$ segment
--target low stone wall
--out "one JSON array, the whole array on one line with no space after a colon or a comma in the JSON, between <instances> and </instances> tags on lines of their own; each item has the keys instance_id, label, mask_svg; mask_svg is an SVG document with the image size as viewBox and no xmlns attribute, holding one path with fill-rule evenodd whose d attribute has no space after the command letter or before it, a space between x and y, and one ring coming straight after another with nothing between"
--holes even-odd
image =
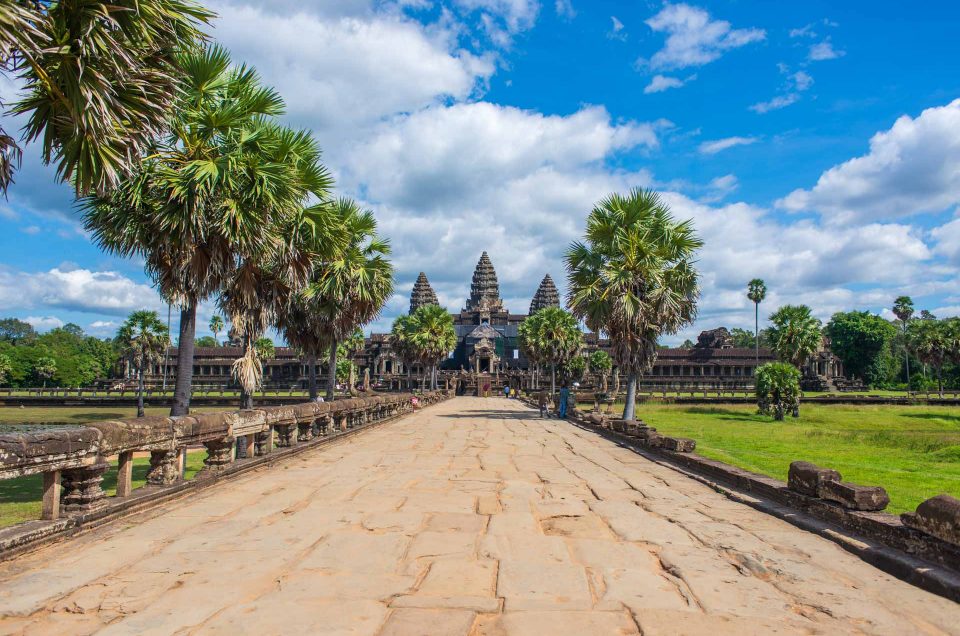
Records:
<instances>
[{"instance_id":1,"label":"low stone wall","mask_svg":"<svg viewBox=\"0 0 960 636\"><path fill-rule=\"evenodd\" d=\"M573 409L569 416L570 421L622 442L636 451L700 477L710 485L726 485L747 496L739 500L829 538L887 572L930 591L960 602L960 500L946 495L939 495L920 504L915 512L896 516L881 511L890 503L886 492L881 486L865 486L844 482L839 472L801 461L791 463L788 483L696 455L696 440L663 435L639 421L625 421L600 413ZM833 524L858 536L852 541L826 526L803 518L790 511L799 511L827 524ZM749 495L757 495L767 501L752 500Z\"/></svg>"},{"instance_id":2,"label":"low stone wall","mask_svg":"<svg viewBox=\"0 0 960 636\"><path fill-rule=\"evenodd\" d=\"M387 394L322 403L316 402L239 411L197 414L179 417L147 417L93 423L84 427L14 435L0 435L0 480L35 474L43 474L42 512L40 521L28 521L0 531L0 560L45 542L150 506L180 493L189 487L197 487L356 432L364 428L390 420L450 397L450 392L436 391L415 396L411 394ZM207 450L203 468L190 483L183 480L187 448L202 445ZM132 491L133 455L137 452L150 452L150 466L145 487ZM115 456L118 468L116 497L108 497L102 489L103 476Z\"/></svg>"}]
</instances>

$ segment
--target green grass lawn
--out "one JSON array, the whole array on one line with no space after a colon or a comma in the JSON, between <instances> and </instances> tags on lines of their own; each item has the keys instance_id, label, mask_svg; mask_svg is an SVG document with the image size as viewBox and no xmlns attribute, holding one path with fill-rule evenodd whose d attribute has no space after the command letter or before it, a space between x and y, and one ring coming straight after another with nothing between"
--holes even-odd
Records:
<instances>
[{"instance_id":1,"label":"green grass lawn","mask_svg":"<svg viewBox=\"0 0 960 636\"><path fill-rule=\"evenodd\" d=\"M923 500L943 492L960 498L960 409L939 406L820 405L806 403L801 405L801 417L780 422L756 414L756 407L744 405L686 405L638 404L636 416L665 434L694 438L701 455L786 481L790 461L805 460L840 471L845 480L864 485L881 485L892 498L888 511L894 513L912 510Z\"/></svg>"},{"instance_id":2,"label":"green grass lawn","mask_svg":"<svg viewBox=\"0 0 960 636\"><path fill-rule=\"evenodd\" d=\"M89 422L136 417L136 407L113 406L103 407L87 407L0 407L0 424L84 424ZM169 415L170 407L148 407L144 409L147 415ZM191 409L196 412L228 410L226 407L201 407Z\"/></svg>"}]
</instances>

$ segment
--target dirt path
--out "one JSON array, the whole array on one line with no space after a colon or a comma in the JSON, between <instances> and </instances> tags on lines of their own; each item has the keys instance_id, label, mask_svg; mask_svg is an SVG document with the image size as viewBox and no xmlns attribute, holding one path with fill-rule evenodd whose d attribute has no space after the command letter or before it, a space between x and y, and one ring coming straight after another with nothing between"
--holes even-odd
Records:
<instances>
[{"instance_id":1,"label":"dirt path","mask_svg":"<svg viewBox=\"0 0 960 636\"><path fill-rule=\"evenodd\" d=\"M194 497L0 566L0 633L211 634L706 634L710 636L797 633L960 634L960 607L882 573L826 540L727 499L703 485L562 421L540 419L517 402L500 399L457 398L329 449L317 451L200 493Z\"/></svg>"}]
</instances>

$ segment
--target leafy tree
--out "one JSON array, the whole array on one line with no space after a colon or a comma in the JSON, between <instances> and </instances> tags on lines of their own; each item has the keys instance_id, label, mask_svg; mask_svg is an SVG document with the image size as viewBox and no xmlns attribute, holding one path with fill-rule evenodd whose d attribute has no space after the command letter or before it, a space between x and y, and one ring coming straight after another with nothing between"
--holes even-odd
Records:
<instances>
[{"instance_id":1,"label":"leafy tree","mask_svg":"<svg viewBox=\"0 0 960 636\"><path fill-rule=\"evenodd\" d=\"M6 1L0 7L0 53L4 61L2 73L22 79L25 89L22 97L12 104L11 112L28 116L22 137L28 142L40 140L43 162L56 164L58 179L72 181L78 193L107 191L132 169L154 139L167 128L167 116L181 88L182 64L176 52L192 48L203 36L200 30L214 15L191 0L90 0L47 2ZM21 151L15 140L0 128L0 186L5 192L18 166Z\"/></svg>"},{"instance_id":2,"label":"leafy tree","mask_svg":"<svg viewBox=\"0 0 960 636\"><path fill-rule=\"evenodd\" d=\"M54 377L57 371L56 361L51 357L45 356L39 358L35 363L33 371L35 376L42 381L44 387L46 387L47 381Z\"/></svg>"},{"instance_id":3,"label":"leafy tree","mask_svg":"<svg viewBox=\"0 0 960 636\"><path fill-rule=\"evenodd\" d=\"M565 363L565 369L573 381L581 381L587 369L587 359L581 355L575 355Z\"/></svg>"},{"instance_id":4,"label":"leafy tree","mask_svg":"<svg viewBox=\"0 0 960 636\"><path fill-rule=\"evenodd\" d=\"M896 327L885 319L865 311L835 312L825 330L831 342L831 349L843 362L847 375L860 378L871 387L875 387L884 382L889 373L890 361L890 346L897 333Z\"/></svg>"},{"instance_id":5,"label":"leafy tree","mask_svg":"<svg viewBox=\"0 0 960 636\"><path fill-rule=\"evenodd\" d=\"M914 314L915 309L912 299L908 296L899 296L895 300L892 310L899 322L900 326L900 331L902 338L906 379L908 390L910 386L910 374L908 336L908 326Z\"/></svg>"},{"instance_id":6,"label":"leafy tree","mask_svg":"<svg viewBox=\"0 0 960 636\"><path fill-rule=\"evenodd\" d=\"M7 355L0 354L0 384L6 383L9 375L12 369L12 363L10 359Z\"/></svg>"},{"instance_id":7,"label":"leafy tree","mask_svg":"<svg viewBox=\"0 0 960 636\"><path fill-rule=\"evenodd\" d=\"M655 359L657 341L661 336L675 333L684 326L692 323L696 315L696 301L699 295L699 279L694 263L696 252L704 244L696 234L691 221L677 222L666 204L656 192L636 189L625 195L613 194L599 203L588 216L585 242L572 244L565 256L568 279L568 304L576 317L585 321L588 328L608 334L617 366L628 374L627 398L623 414L623 419L634 420L638 375L650 370Z\"/></svg>"},{"instance_id":8,"label":"leafy tree","mask_svg":"<svg viewBox=\"0 0 960 636\"><path fill-rule=\"evenodd\" d=\"M195 339L195 347L216 347L218 343L216 339L212 336L202 336Z\"/></svg>"},{"instance_id":9,"label":"leafy tree","mask_svg":"<svg viewBox=\"0 0 960 636\"><path fill-rule=\"evenodd\" d=\"M436 390L437 386L436 370L438 365L456 346L456 335L452 317L446 309L438 305L429 304L419 307L411 316L408 324L410 341L417 358L423 364L425 371L428 367L430 371L430 390Z\"/></svg>"},{"instance_id":10,"label":"leafy tree","mask_svg":"<svg viewBox=\"0 0 960 636\"><path fill-rule=\"evenodd\" d=\"M799 384L800 372L793 364L782 362L771 362L758 367L756 373L756 394L759 414L772 415L776 421L782 421L787 410L791 410L795 416L799 416L800 388Z\"/></svg>"},{"instance_id":11,"label":"leafy tree","mask_svg":"<svg viewBox=\"0 0 960 636\"><path fill-rule=\"evenodd\" d=\"M944 363L950 358L952 347L956 339L957 321L953 319L943 321L937 320L922 319L908 323L908 340L915 356L923 363L929 365L936 371L938 391L942 394L943 388L942 374Z\"/></svg>"},{"instance_id":12,"label":"leafy tree","mask_svg":"<svg viewBox=\"0 0 960 636\"><path fill-rule=\"evenodd\" d=\"M920 311L920 319L930 321L936 320L938 319L933 313L925 309Z\"/></svg>"},{"instance_id":13,"label":"leafy tree","mask_svg":"<svg viewBox=\"0 0 960 636\"><path fill-rule=\"evenodd\" d=\"M354 200L342 198L330 205L331 216L329 220L342 234L342 248L334 255L319 265L305 293L306 298L312 300L316 318L320 323L325 344L329 347L329 373L327 397L333 399L336 382L337 356L337 344L359 327L376 318L393 290L393 268L387 258L390 252L389 241L377 235L377 224L372 211L362 209Z\"/></svg>"},{"instance_id":14,"label":"leafy tree","mask_svg":"<svg viewBox=\"0 0 960 636\"><path fill-rule=\"evenodd\" d=\"M15 318L5 318L0 321L0 340L6 341L15 344L34 341L37 335L33 326L28 323Z\"/></svg>"},{"instance_id":15,"label":"leafy tree","mask_svg":"<svg viewBox=\"0 0 960 636\"><path fill-rule=\"evenodd\" d=\"M607 380L609 374L613 366L612 359L609 354L605 351L598 349L591 354L589 360L589 369L598 376L598 386L602 386L602 392L606 393L608 389Z\"/></svg>"},{"instance_id":16,"label":"leafy tree","mask_svg":"<svg viewBox=\"0 0 960 636\"><path fill-rule=\"evenodd\" d=\"M182 88L177 92L169 126L171 133L159 142L156 148L111 195L84 199L84 225L101 247L116 255L143 258L147 272L155 281L162 297L181 306L177 370L172 416L188 414L191 390L197 305L218 291L237 264L237 255L253 253L266 242L283 241L273 220L274 207L249 205L250 198L262 199L274 186L273 174L286 174L286 168L275 165L264 156L263 145L276 138L262 133L283 110L283 101L276 92L261 85L257 72L245 66L233 67L226 49L214 45L198 51L182 51L177 58Z\"/></svg>"},{"instance_id":17,"label":"leafy tree","mask_svg":"<svg viewBox=\"0 0 960 636\"><path fill-rule=\"evenodd\" d=\"M219 333L223 332L225 328L225 324L223 318L218 315L213 315L209 324L209 328L213 333L214 344L211 346L219 346Z\"/></svg>"},{"instance_id":18,"label":"leafy tree","mask_svg":"<svg viewBox=\"0 0 960 636\"><path fill-rule=\"evenodd\" d=\"M689 339L685 339L679 346L680 349L693 349L694 347L694 343Z\"/></svg>"},{"instance_id":19,"label":"leafy tree","mask_svg":"<svg viewBox=\"0 0 960 636\"><path fill-rule=\"evenodd\" d=\"M412 338L412 319L410 315L400 315L393 322L389 338L391 347L399 360L403 362L406 367L407 373L407 389L410 390L411 384L412 366L417 357Z\"/></svg>"},{"instance_id":20,"label":"leafy tree","mask_svg":"<svg viewBox=\"0 0 960 636\"><path fill-rule=\"evenodd\" d=\"M821 345L822 338L821 321L813 316L809 307L802 305L785 305L772 314L769 319L772 325L768 332L772 347L779 359L789 363L800 369L810 356L817 352Z\"/></svg>"},{"instance_id":21,"label":"leafy tree","mask_svg":"<svg viewBox=\"0 0 960 636\"><path fill-rule=\"evenodd\" d=\"M765 283L762 279L754 278L748 284L747 297L755 304L755 326L754 339L756 360L759 361L759 343L760 339L759 324L759 304L765 299L767 291Z\"/></svg>"},{"instance_id":22,"label":"leafy tree","mask_svg":"<svg viewBox=\"0 0 960 636\"><path fill-rule=\"evenodd\" d=\"M583 335L575 315L559 307L545 307L525 319L521 326L525 324L529 326L518 331L522 346L525 350L534 352L536 359L551 367L551 393L556 393L556 368L569 362L573 357L578 356L583 344Z\"/></svg>"},{"instance_id":23,"label":"leafy tree","mask_svg":"<svg viewBox=\"0 0 960 636\"><path fill-rule=\"evenodd\" d=\"M155 311L140 310L132 313L120 327L116 339L120 352L130 363L136 374L138 386L137 393L137 417L143 417L145 413L143 401L145 372L150 365L160 360L169 343L169 334L165 325Z\"/></svg>"}]
</instances>

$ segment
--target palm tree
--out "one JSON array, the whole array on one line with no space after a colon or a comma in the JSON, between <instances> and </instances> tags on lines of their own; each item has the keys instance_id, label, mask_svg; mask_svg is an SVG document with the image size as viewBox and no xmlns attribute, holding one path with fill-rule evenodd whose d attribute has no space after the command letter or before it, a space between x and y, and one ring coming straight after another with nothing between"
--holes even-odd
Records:
<instances>
[{"instance_id":1,"label":"palm tree","mask_svg":"<svg viewBox=\"0 0 960 636\"><path fill-rule=\"evenodd\" d=\"M34 364L34 374L43 382L43 386L45 389L47 381L53 378L57 371L56 359L48 356L44 356L38 358Z\"/></svg>"},{"instance_id":2,"label":"palm tree","mask_svg":"<svg viewBox=\"0 0 960 636\"><path fill-rule=\"evenodd\" d=\"M120 353L129 360L136 373L138 385L137 396L137 418L145 415L143 401L145 372L150 365L160 360L169 343L169 332L155 311L141 310L132 313L120 327L116 339Z\"/></svg>"},{"instance_id":3,"label":"palm tree","mask_svg":"<svg viewBox=\"0 0 960 636\"><path fill-rule=\"evenodd\" d=\"M765 299L767 290L765 283L762 279L754 278L748 284L748 291L747 296L755 305L755 349L756 361L759 362L759 321L758 317L759 313L759 304Z\"/></svg>"},{"instance_id":4,"label":"palm tree","mask_svg":"<svg viewBox=\"0 0 960 636\"><path fill-rule=\"evenodd\" d=\"M937 371L938 391L942 396L943 387L942 378L942 368L946 360L950 358L958 339L955 323L948 320L919 320L910 322L908 328L908 339L915 356L922 362L933 367Z\"/></svg>"},{"instance_id":5,"label":"palm tree","mask_svg":"<svg viewBox=\"0 0 960 636\"><path fill-rule=\"evenodd\" d=\"M531 329L533 342L527 346L534 349L538 352L538 358L551 367L551 394L556 393L556 368L578 355L583 343L583 336L575 316L559 307L545 307L523 321L532 321Z\"/></svg>"},{"instance_id":6,"label":"palm tree","mask_svg":"<svg viewBox=\"0 0 960 636\"><path fill-rule=\"evenodd\" d=\"M699 295L699 277L694 265L694 256L703 243L696 234L691 221L678 222L673 217L668 205L654 191L635 189L625 196L614 194L601 201L588 216L585 243L574 243L565 255L568 278L568 304L575 316L584 321L589 329L608 334L617 366L628 374L627 398L623 413L623 419L634 420L638 374L649 371L656 356L657 341L663 334L672 334L695 320L697 299Z\"/></svg>"},{"instance_id":7,"label":"palm tree","mask_svg":"<svg viewBox=\"0 0 960 636\"><path fill-rule=\"evenodd\" d=\"M251 131L262 129L263 119L282 113L284 103L274 90L261 86L256 72L246 66L232 67L227 51L214 45L199 51L180 54L178 64L183 69L182 84L169 125L170 133L111 195L83 199L84 225L101 247L115 255L144 258L146 271L155 281L162 297L181 306L175 397L171 415L184 415L189 412L197 305L219 290L226 275L236 267L236 253L254 253L259 245L275 238L267 210L239 203L271 186L270 170L257 171L260 181L251 184L251 171L242 168L258 166L251 156L259 141Z\"/></svg>"},{"instance_id":8,"label":"palm tree","mask_svg":"<svg viewBox=\"0 0 960 636\"><path fill-rule=\"evenodd\" d=\"M526 318L518 327L518 338L520 348L534 368L533 388L539 389L539 373L541 361L539 344L537 340L537 333L538 325L537 321L531 319L533 315Z\"/></svg>"},{"instance_id":9,"label":"palm tree","mask_svg":"<svg viewBox=\"0 0 960 636\"><path fill-rule=\"evenodd\" d=\"M912 299L908 296L899 296L895 300L892 310L900 322L901 334L903 342L904 356L906 375L906 383L908 394L910 390L910 377L908 335L908 327L914 313L914 305Z\"/></svg>"},{"instance_id":10,"label":"palm tree","mask_svg":"<svg viewBox=\"0 0 960 636\"><path fill-rule=\"evenodd\" d=\"M169 114L183 85L180 52L191 49L204 37L200 30L214 14L190 0L115 0L76 2L4 2L0 8L0 53L3 74L23 79L26 95L12 104L11 113L28 116L22 137L26 142L41 141L43 162L56 164L58 179L72 181L78 194L108 191L133 169L154 138L166 130ZM19 164L20 149L15 140L0 128L0 189L6 191Z\"/></svg>"},{"instance_id":11,"label":"palm tree","mask_svg":"<svg viewBox=\"0 0 960 636\"><path fill-rule=\"evenodd\" d=\"M419 307L410 317L408 325L410 342L425 370L430 368L430 390L437 390L437 366L456 346L456 335L452 317L446 309L438 305L429 304Z\"/></svg>"},{"instance_id":12,"label":"palm tree","mask_svg":"<svg viewBox=\"0 0 960 636\"><path fill-rule=\"evenodd\" d=\"M284 338L289 345L299 349L307 366L309 399L314 400L318 397L317 382L317 358L323 351L324 344L322 323L316 319L316 315L304 293L300 292L291 297L289 305L278 315L278 326L282 330Z\"/></svg>"},{"instance_id":13,"label":"palm tree","mask_svg":"<svg viewBox=\"0 0 960 636\"><path fill-rule=\"evenodd\" d=\"M224 321L222 317L218 315L214 315L211 319L209 324L209 328L213 333L218 346L219 346L220 342L218 337L219 333L223 331L225 327Z\"/></svg>"},{"instance_id":14,"label":"palm tree","mask_svg":"<svg viewBox=\"0 0 960 636\"><path fill-rule=\"evenodd\" d=\"M819 350L822 342L822 322L813 316L809 307L805 305L786 305L779 308L769 319L773 325L768 331L771 345L780 360L791 363L800 370L806 361Z\"/></svg>"},{"instance_id":15,"label":"palm tree","mask_svg":"<svg viewBox=\"0 0 960 636\"><path fill-rule=\"evenodd\" d=\"M394 321L391 328L390 337L390 342L391 348L398 358L405 365L407 373L407 390L411 390L412 365L416 358L416 353L412 339L412 317L409 315L400 315Z\"/></svg>"},{"instance_id":16,"label":"palm tree","mask_svg":"<svg viewBox=\"0 0 960 636\"><path fill-rule=\"evenodd\" d=\"M329 348L329 361L327 397L333 400L336 383L337 345L357 328L376 318L393 291L393 267L386 258L390 252L389 242L376 234L377 225L373 213L362 208L353 200L341 198L329 206L331 226L342 232L341 250L319 265L316 273L305 294L308 299L315 299L317 318L321 325L325 343Z\"/></svg>"}]
</instances>

